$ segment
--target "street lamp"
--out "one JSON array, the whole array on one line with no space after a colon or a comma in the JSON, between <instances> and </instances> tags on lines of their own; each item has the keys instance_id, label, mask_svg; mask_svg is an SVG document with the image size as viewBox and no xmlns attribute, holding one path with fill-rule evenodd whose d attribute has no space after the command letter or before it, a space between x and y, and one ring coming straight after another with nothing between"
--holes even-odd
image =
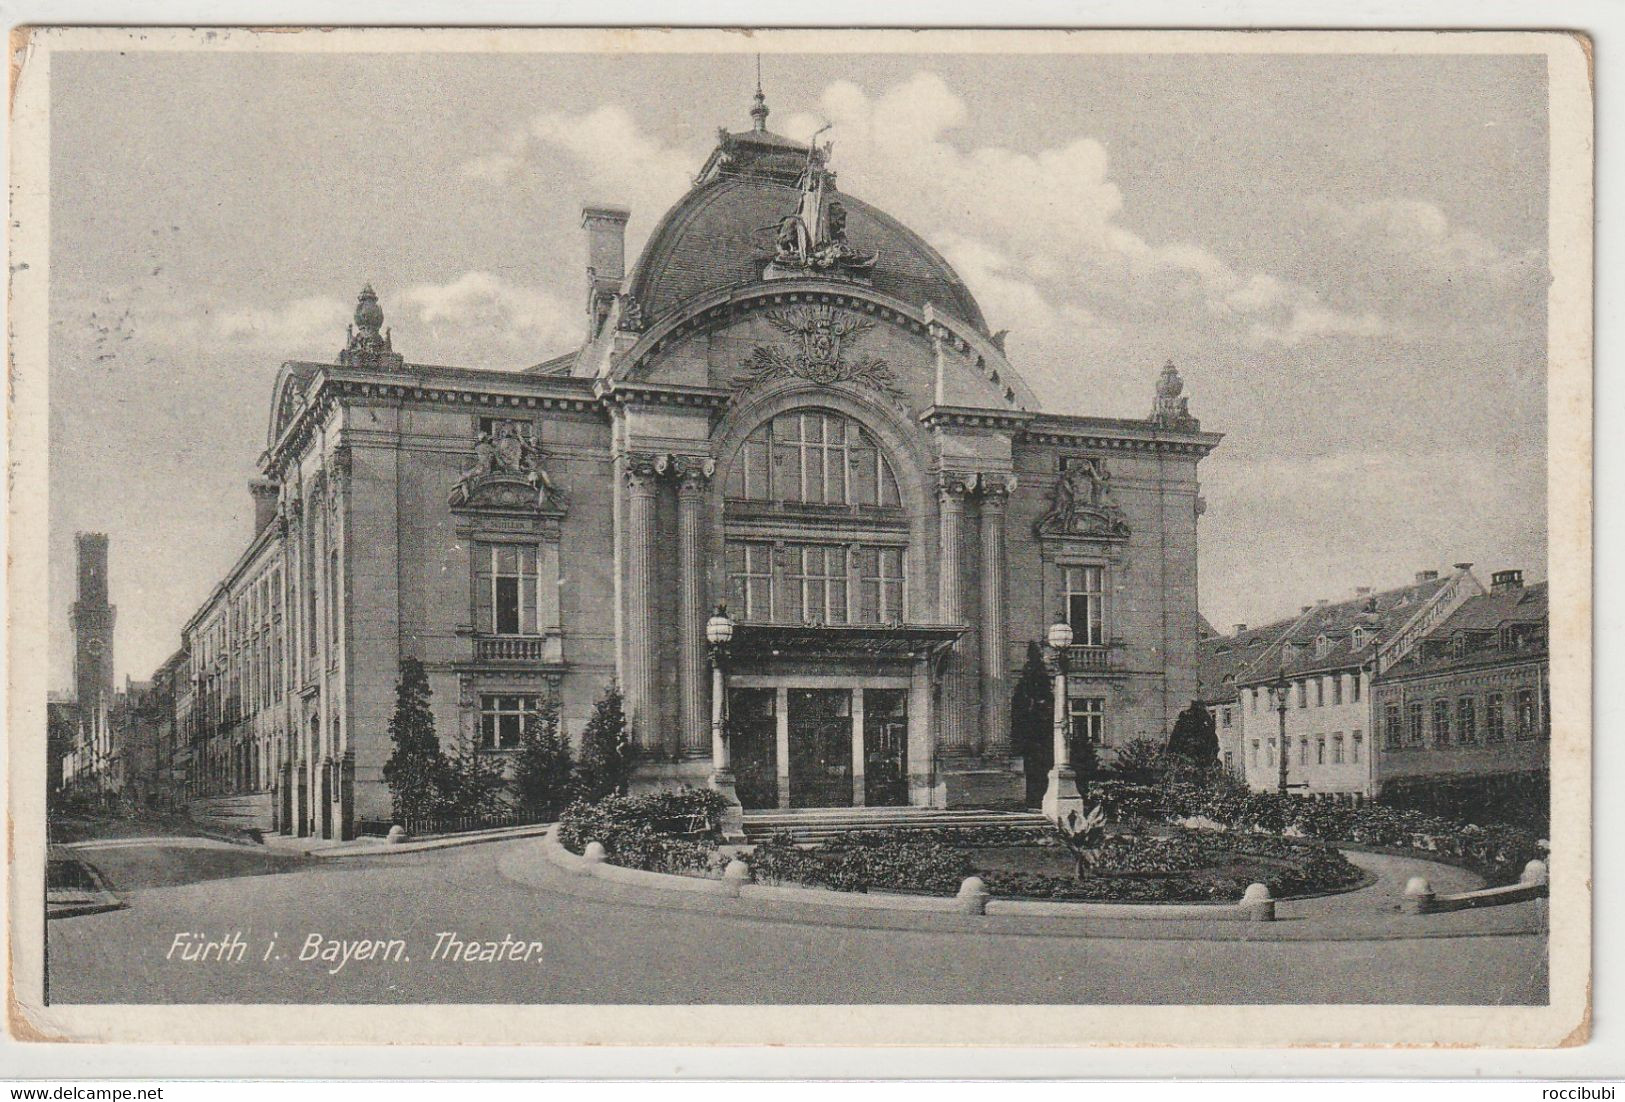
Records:
<instances>
[{"instance_id":1,"label":"street lamp","mask_svg":"<svg viewBox=\"0 0 1625 1102\"><path fill-rule=\"evenodd\" d=\"M724 835L742 834L742 820L725 729L726 690L724 665L735 630L734 621L727 615L725 603L718 603L715 612L706 623L705 630L713 670L712 697L712 771L709 781L710 787L724 795L732 806L725 816Z\"/></svg>"},{"instance_id":2,"label":"street lamp","mask_svg":"<svg viewBox=\"0 0 1625 1102\"><path fill-rule=\"evenodd\" d=\"M1289 750L1286 732L1286 716L1290 686L1283 667L1277 681L1272 685L1278 719L1278 790L1283 797L1288 792L1288 762Z\"/></svg>"},{"instance_id":3,"label":"street lamp","mask_svg":"<svg viewBox=\"0 0 1625 1102\"><path fill-rule=\"evenodd\" d=\"M1044 815L1053 822L1059 822L1072 810L1082 813L1083 801L1076 784L1076 775L1071 763L1068 736L1068 718L1067 661L1074 634L1063 613L1048 629L1047 640L1055 662L1054 706L1053 715L1054 760L1041 806Z\"/></svg>"}]
</instances>

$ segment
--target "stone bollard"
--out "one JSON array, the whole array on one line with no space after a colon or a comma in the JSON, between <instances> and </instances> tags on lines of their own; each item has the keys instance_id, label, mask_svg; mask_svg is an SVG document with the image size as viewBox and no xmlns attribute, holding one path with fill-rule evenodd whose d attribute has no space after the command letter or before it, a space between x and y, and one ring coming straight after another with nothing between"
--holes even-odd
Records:
<instances>
[{"instance_id":1,"label":"stone bollard","mask_svg":"<svg viewBox=\"0 0 1625 1102\"><path fill-rule=\"evenodd\" d=\"M1266 884L1254 883L1247 887L1241 900L1238 905L1246 912L1249 920L1257 922L1272 922L1276 919L1275 903Z\"/></svg>"},{"instance_id":2,"label":"stone bollard","mask_svg":"<svg viewBox=\"0 0 1625 1102\"><path fill-rule=\"evenodd\" d=\"M1520 885L1535 886L1548 885L1549 877L1547 863L1538 859L1528 861L1519 878Z\"/></svg>"},{"instance_id":3,"label":"stone bollard","mask_svg":"<svg viewBox=\"0 0 1625 1102\"><path fill-rule=\"evenodd\" d=\"M729 861L722 874L723 894L738 897L742 886L751 882L753 874L748 864L740 858L736 857Z\"/></svg>"},{"instance_id":4,"label":"stone bollard","mask_svg":"<svg viewBox=\"0 0 1625 1102\"><path fill-rule=\"evenodd\" d=\"M606 859L606 852L604 847L600 842L590 841L585 845L582 855L582 862L579 868L579 875L592 875L597 867L603 865Z\"/></svg>"},{"instance_id":5,"label":"stone bollard","mask_svg":"<svg viewBox=\"0 0 1625 1102\"><path fill-rule=\"evenodd\" d=\"M1412 877L1407 882L1404 892L1403 911L1409 914L1427 914L1434 910L1436 896L1428 880L1422 877Z\"/></svg>"},{"instance_id":6,"label":"stone bollard","mask_svg":"<svg viewBox=\"0 0 1625 1102\"><path fill-rule=\"evenodd\" d=\"M984 882L980 877L972 876L964 879L955 899L957 909L962 913L978 915L986 914L986 907L991 895Z\"/></svg>"},{"instance_id":7,"label":"stone bollard","mask_svg":"<svg viewBox=\"0 0 1625 1102\"><path fill-rule=\"evenodd\" d=\"M408 840L410 836L404 827L397 824L391 826L387 834L385 841L389 844L399 844Z\"/></svg>"}]
</instances>

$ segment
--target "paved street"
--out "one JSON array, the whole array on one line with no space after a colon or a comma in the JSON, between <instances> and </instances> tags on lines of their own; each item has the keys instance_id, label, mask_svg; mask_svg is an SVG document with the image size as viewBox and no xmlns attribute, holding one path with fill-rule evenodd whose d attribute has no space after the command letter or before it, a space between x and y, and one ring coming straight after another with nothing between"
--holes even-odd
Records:
<instances>
[{"instance_id":1,"label":"paved street","mask_svg":"<svg viewBox=\"0 0 1625 1102\"><path fill-rule=\"evenodd\" d=\"M52 1002L388 1002L659 1003L734 1002L1030 1003L1309 1002L1514 1003L1545 1001L1545 940L1536 933L1331 941L1284 921L1266 928L1233 924L1207 941L1199 931L1174 935L1167 923L1116 924L1100 936L1035 936L1017 923L943 915L844 916L813 923L784 920L813 908L746 914L735 901L660 907L631 889L566 876L536 859L538 838L385 857L306 862L271 872L253 850L238 858L253 875L221 878L219 858L206 866L211 880L126 891L128 909L49 923ZM173 880L174 859L142 859L124 848L92 854L120 889L114 855L130 876L149 866ZM468 943L491 941L499 961L430 959L442 932ZM1452 915L1409 920L1429 936L1473 928ZM329 960L298 958L313 934ZM1529 930L1501 915L1486 928Z\"/></svg>"}]
</instances>

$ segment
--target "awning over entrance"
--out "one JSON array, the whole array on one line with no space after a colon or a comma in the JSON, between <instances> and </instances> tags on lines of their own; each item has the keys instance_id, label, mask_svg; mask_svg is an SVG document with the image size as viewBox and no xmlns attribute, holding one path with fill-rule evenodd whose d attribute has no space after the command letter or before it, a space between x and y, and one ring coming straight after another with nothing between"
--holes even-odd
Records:
<instances>
[{"instance_id":1,"label":"awning over entrance","mask_svg":"<svg viewBox=\"0 0 1625 1102\"><path fill-rule=\"evenodd\" d=\"M970 629L964 625L878 624L812 625L742 621L737 623L731 649L739 656L764 657L771 655L800 656L877 656L896 657L937 656Z\"/></svg>"}]
</instances>

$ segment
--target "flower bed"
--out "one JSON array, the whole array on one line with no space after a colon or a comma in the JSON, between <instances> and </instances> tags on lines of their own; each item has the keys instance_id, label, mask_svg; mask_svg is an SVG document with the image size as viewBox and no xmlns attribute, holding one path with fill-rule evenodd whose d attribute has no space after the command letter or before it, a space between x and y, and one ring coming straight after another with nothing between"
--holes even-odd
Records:
<instances>
[{"instance_id":1,"label":"flower bed","mask_svg":"<svg viewBox=\"0 0 1625 1102\"><path fill-rule=\"evenodd\" d=\"M967 876L980 876L996 896L1046 899L1154 902L1235 902L1252 882L1265 882L1276 898L1342 889L1360 883L1363 874L1334 849L1318 843L1297 843L1271 838L1258 845L1253 836L1176 831L1166 836L1120 836L1109 838L1097 853L1092 874L1081 879L1028 867L1032 863L1009 861L1010 851L1047 848L1048 839L1030 830L1018 836L981 839L967 831L978 844L950 844L939 839L872 831L842 835L812 849L802 849L780 835L758 845L748 860L757 880L770 883L795 883L847 891L885 891L953 895Z\"/></svg>"},{"instance_id":2,"label":"flower bed","mask_svg":"<svg viewBox=\"0 0 1625 1102\"><path fill-rule=\"evenodd\" d=\"M1137 819L1158 823L1181 819L1208 819L1230 830L1403 850L1463 865L1494 883L1515 882L1527 861L1546 858L1546 850L1532 833L1512 826L1462 824L1411 810L1369 803L1353 806L1270 792L1247 792L1175 782L1157 786L1105 781L1091 786L1091 798L1100 800L1111 819L1121 822Z\"/></svg>"}]
</instances>

